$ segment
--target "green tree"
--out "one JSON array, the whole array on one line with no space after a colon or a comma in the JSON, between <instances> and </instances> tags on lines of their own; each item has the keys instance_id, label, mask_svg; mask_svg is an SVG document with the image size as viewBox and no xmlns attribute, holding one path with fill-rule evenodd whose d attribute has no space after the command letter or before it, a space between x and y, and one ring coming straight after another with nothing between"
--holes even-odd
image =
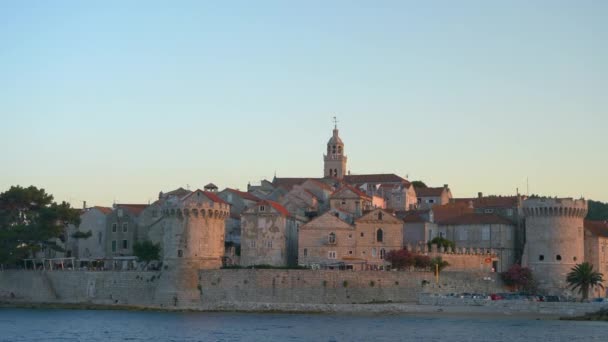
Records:
<instances>
[{"instance_id":1,"label":"green tree","mask_svg":"<svg viewBox=\"0 0 608 342\"><path fill-rule=\"evenodd\" d=\"M427 188L427 185L422 181L418 180L416 181L412 181L411 184L416 188Z\"/></svg>"},{"instance_id":2,"label":"green tree","mask_svg":"<svg viewBox=\"0 0 608 342\"><path fill-rule=\"evenodd\" d=\"M36 252L47 249L62 251L61 247L56 244L54 240L58 238L65 242L66 227L69 223L78 225L80 220L80 212L72 208L65 201L59 204L53 201L53 196L46 193L44 189L39 189L33 186L26 188L19 186L12 186L9 190L0 194L0 264L13 264L19 262L22 258L32 257Z\"/></svg>"},{"instance_id":3,"label":"green tree","mask_svg":"<svg viewBox=\"0 0 608 342\"><path fill-rule=\"evenodd\" d=\"M586 219L591 220L599 221L608 220L608 203L598 202L599 201L588 200L588 213Z\"/></svg>"},{"instance_id":4,"label":"green tree","mask_svg":"<svg viewBox=\"0 0 608 342\"><path fill-rule=\"evenodd\" d=\"M439 256L431 259L430 262L431 271L435 272L435 270L438 270L440 272L444 269L450 265L448 262L443 260L441 256Z\"/></svg>"},{"instance_id":5,"label":"green tree","mask_svg":"<svg viewBox=\"0 0 608 342\"><path fill-rule=\"evenodd\" d=\"M146 266L152 261L156 260L160 260L160 243L155 244L148 240L140 242L136 242L133 246L133 251L135 256L141 261L146 262Z\"/></svg>"},{"instance_id":6,"label":"green tree","mask_svg":"<svg viewBox=\"0 0 608 342\"><path fill-rule=\"evenodd\" d=\"M455 244L453 241L446 239L442 237L436 237L427 243L427 244L429 248L430 248L432 244L437 244L438 248L442 246L447 249L449 247L451 247L453 249L455 248Z\"/></svg>"},{"instance_id":7,"label":"green tree","mask_svg":"<svg viewBox=\"0 0 608 342\"><path fill-rule=\"evenodd\" d=\"M603 280L603 274L593 270L593 265L587 262L584 262L573 267L567 275L567 279L566 279L572 290L578 289L582 295L582 299L585 300L588 298L589 290L597 286L603 289L604 288L602 284Z\"/></svg>"}]
</instances>

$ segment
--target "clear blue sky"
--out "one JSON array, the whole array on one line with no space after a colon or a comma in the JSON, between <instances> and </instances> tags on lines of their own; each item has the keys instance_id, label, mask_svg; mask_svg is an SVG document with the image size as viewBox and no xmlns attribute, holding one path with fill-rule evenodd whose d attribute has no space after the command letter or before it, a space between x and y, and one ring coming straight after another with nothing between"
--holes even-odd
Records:
<instances>
[{"instance_id":1,"label":"clear blue sky","mask_svg":"<svg viewBox=\"0 0 608 342\"><path fill-rule=\"evenodd\" d=\"M553 196L582 196L608 202L608 1L221 1L5 1L0 1L0 191L16 184L42 186L59 200L100 205L153 200L158 193L189 184L193 189L209 183L245 189L247 184L277 175L322 177L322 155L332 130L331 117L336 114L352 173L395 173L436 186L449 183L456 197L471 196L481 191L487 194L514 194L518 187L524 194L529 177L530 192Z\"/></svg>"}]
</instances>

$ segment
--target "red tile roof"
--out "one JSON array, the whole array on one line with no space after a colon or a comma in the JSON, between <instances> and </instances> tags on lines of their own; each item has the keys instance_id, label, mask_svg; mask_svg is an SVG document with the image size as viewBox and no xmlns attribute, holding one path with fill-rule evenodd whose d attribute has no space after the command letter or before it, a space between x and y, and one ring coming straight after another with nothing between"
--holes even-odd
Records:
<instances>
[{"instance_id":1,"label":"red tile roof","mask_svg":"<svg viewBox=\"0 0 608 342\"><path fill-rule=\"evenodd\" d=\"M393 174L364 174L360 175L344 175L344 181L350 184L377 183L404 183L409 184L409 182L403 178L397 175Z\"/></svg>"},{"instance_id":2,"label":"red tile roof","mask_svg":"<svg viewBox=\"0 0 608 342\"><path fill-rule=\"evenodd\" d=\"M406 223L420 223L427 222L421 214L415 213L414 214L410 214L404 217L403 220Z\"/></svg>"},{"instance_id":3,"label":"red tile roof","mask_svg":"<svg viewBox=\"0 0 608 342\"><path fill-rule=\"evenodd\" d=\"M364 197L368 199L371 199L371 197L369 196L364 192L354 187L347 184L344 184L334 192L330 197L335 197L335 195L341 192L346 189L350 190L351 191L360 197Z\"/></svg>"},{"instance_id":4,"label":"red tile roof","mask_svg":"<svg viewBox=\"0 0 608 342\"><path fill-rule=\"evenodd\" d=\"M90 209L96 209L100 211L101 212L106 215L111 213L112 212L112 208L108 207L95 206Z\"/></svg>"},{"instance_id":5,"label":"red tile roof","mask_svg":"<svg viewBox=\"0 0 608 342\"><path fill-rule=\"evenodd\" d=\"M198 189L197 190L181 198L182 201L184 201L195 193L200 192L204 194L207 198L213 202L218 203L230 205L226 202L220 198L217 194L213 192L205 191Z\"/></svg>"},{"instance_id":6,"label":"red tile roof","mask_svg":"<svg viewBox=\"0 0 608 342\"><path fill-rule=\"evenodd\" d=\"M425 188L415 188L415 190L417 197L440 197L443 193L445 189L444 187L436 187L432 188L429 187Z\"/></svg>"},{"instance_id":7,"label":"red tile roof","mask_svg":"<svg viewBox=\"0 0 608 342\"><path fill-rule=\"evenodd\" d=\"M494 214L465 213L465 214L440 221L436 220L437 223L443 225L466 225L489 224L496 224L513 225L512 222L498 215Z\"/></svg>"},{"instance_id":8,"label":"red tile roof","mask_svg":"<svg viewBox=\"0 0 608 342\"><path fill-rule=\"evenodd\" d=\"M126 210L133 215L138 216L144 209L148 207L148 205L146 204L116 204L116 208L120 208Z\"/></svg>"},{"instance_id":9,"label":"red tile roof","mask_svg":"<svg viewBox=\"0 0 608 342\"><path fill-rule=\"evenodd\" d=\"M434 206L432 210L433 211L434 221L437 222L443 221L455 217L460 216L467 213L473 213L474 209L469 207L468 203L463 203L458 202L454 203L450 203L443 205L438 206Z\"/></svg>"},{"instance_id":10,"label":"red tile roof","mask_svg":"<svg viewBox=\"0 0 608 342\"><path fill-rule=\"evenodd\" d=\"M230 188L226 188L225 190L229 191L243 198L244 199L256 202L260 201L260 198L259 198L248 192L245 192L238 190Z\"/></svg>"},{"instance_id":11,"label":"red tile roof","mask_svg":"<svg viewBox=\"0 0 608 342\"><path fill-rule=\"evenodd\" d=\"M281 214L284 216L290 216L290 214L288 210L280 204L276 202L268 200L264 200L257 202L256 206L257 205L269 205L279 212Z\"/></svg>"},{"instance_id":12,"label":"red tile roof","mask_svg":"<svg viewBox=\"0 0 608 342\"><path fill-rule=\"evenodd\" d=\"M584 223L584 228L595 235L601 237L608 238L608 221L599 221L585 220Z\"/></svg>"},{"instance_id":13,"label":"red tile roof","mask_svg":"<svg viewBox=\"0 0 608 342\"><path fill-rule=\"evenodd\" d=\"M468 203L472 201L475 208L513 208L518 207L519 203L519 198L516 196L487 196L479 198L460 198L452 200L455 202Z\"/></svg>"}]
</instances>

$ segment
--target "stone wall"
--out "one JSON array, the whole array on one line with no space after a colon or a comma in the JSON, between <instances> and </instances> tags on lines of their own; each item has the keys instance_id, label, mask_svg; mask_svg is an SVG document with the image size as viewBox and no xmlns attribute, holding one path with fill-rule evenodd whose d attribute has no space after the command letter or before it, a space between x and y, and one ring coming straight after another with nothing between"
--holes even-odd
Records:
<instances>
[{"instance_id":1,"label":"stone wall","mask_svg":"<svg viewBox=\"0 0 608 342\"><path fill-rule=\"evenodd\" d=\"M199 272L201 297L203 305L222 302L306 303L344 304L382 302L417 302L419 295L424 292L437 293L459 293L464 292L487 293L503 291L495 273L442 272L437 284L433 273L427 272L363 271L301 270L260 270L242 269L240 270L207 270Z\"/></svg>"}]
</instances>

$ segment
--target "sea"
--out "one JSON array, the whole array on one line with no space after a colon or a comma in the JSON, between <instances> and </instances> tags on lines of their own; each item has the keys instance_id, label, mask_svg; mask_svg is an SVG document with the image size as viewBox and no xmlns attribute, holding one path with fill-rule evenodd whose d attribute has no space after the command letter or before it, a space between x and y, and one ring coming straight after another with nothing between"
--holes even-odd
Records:
<instances>
[{"instance_id":1,"label":"sea","mask_svg":"<svg viewBox=\"0 0 608 342\"><path fill-rule=\"evenodd\" d=\"M0 308L0 341L200 341L422 341L426 342L477 341L569 341L608 341L608 322L590 322L529 319L515 316L496 317L430 316L396 315L293 314L257 313L204 313L95 310L29 309Z\"/></svg>"}]
</instances>

